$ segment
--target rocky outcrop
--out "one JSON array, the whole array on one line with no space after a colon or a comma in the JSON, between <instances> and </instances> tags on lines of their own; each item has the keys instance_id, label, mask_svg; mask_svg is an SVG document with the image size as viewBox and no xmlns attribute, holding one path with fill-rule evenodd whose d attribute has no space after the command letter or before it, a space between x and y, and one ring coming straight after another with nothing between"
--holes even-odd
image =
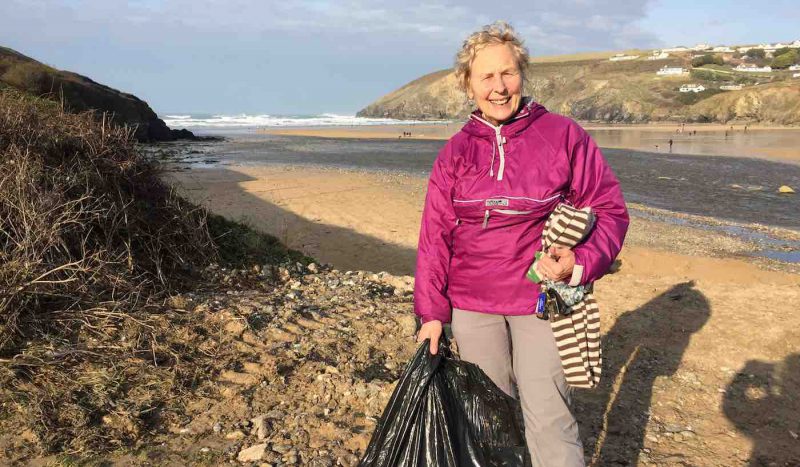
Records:
<instances>
[{"instance_id":1,"label":"rocky outcrop","mask_svg":"<svg viewBox=\"0 0 800 467\"><path fill-rule=\"evenodd\" d=\"M686 121L713 122L746 121L790 125L800 124L800 80L794 79L786 72L775 73L770 77L735 76L746 85L741 91L722 92L718 88L723 82L715 79L731 79L731 73L714 74L713 70L701 70L688 76L664 77L655 74L664 65L691 68L690 56L678 56L665 60L637 60L626 62L610 62L605 58L546 60L531 64L525 84L525 94L533 97L552 111L580 120L625 123L640 123L654 121ZM358 112L358 116L429 120L465 118L472 109L465 95L457 89L455 75L449 70L442 70L422 77L382 97ZM677 91L681 85L689 82L702 84L709 90L696 94Z\"/></svg>"},{"instance_id":2,"label":"rocky outcrop","mask_svg":"<svg viewBox=\"0 0 800 467\"><path fill-rule=\"evenodd\" d=\"M160 119L147 103L131 94L125 93L96 82L89 78L72 72L55 69L8 48L0 47L0 85L9 86L34 95L47 97L63 103L70 112L78 112L93 110L106 113L116 124L131 126L138 141L170 141L178 139L193 139L194 135L187 130L172 130Z\"/></svg>"}]
</instances>

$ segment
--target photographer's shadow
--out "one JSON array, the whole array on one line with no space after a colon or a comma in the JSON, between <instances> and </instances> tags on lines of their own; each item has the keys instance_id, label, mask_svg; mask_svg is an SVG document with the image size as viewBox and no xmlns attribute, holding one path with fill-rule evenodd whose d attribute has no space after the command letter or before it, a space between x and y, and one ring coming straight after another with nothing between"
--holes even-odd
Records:
<instances>
[{"instance_id":1,"label":"photographer's shadow","mask_svg":"<svg viewBox=\"0 0 800 467\"><path fill-rule=\"evenodd\" d=\"M586 443L587 454L592 455L592 466L623 465L637 465L642 448L649 418L653 388L658 377L675 375L692 335L704 326L710 315L710 306L704 295L694 288L694 281L678 284L636 309L622 314L616 321L612 329L603 337L604 365L601 386L595 391L580 393L577 398L587 413L581 417L588 426L581 427L585 437L591 436L590 442Z\"/></svg>"},{"instance_id":2,"label":"photographer's shadow","mask_svg":"<svg viewBox=\"0 0 800 467\"><path fill-rule=\"evenodd\" d=\"M723 412L741 433L752 439L754 446L748 465L752 467L763 466L800 466L800 385L800 353L795 353L786 357L783 362L773 363L751 360L736 374L726 390L723 402Z\"/></svg>"}]
</instances>

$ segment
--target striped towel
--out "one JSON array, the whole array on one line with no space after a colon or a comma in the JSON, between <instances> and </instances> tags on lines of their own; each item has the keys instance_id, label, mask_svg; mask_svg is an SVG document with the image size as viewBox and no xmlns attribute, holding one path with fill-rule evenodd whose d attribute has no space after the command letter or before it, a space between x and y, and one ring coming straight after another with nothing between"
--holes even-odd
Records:
<instances>
[{"instance_id":1,"label":"striped towel","mask_svg":"<svg viewBox=\"0 0 800 467\"><path fill-rule=\"evenodd\" d=\"M570 306L571 312L567 315L549 316L567 382L570 386L584 388L594 388L599 384L602 364L602 357L600 343L600 329L599 308L593 295L591 286L587 286L582 299ZM585 238L593 227L594 215L589 208L579 209L563 204L559 204L546 222L542 237L542 247L545 252L554 245L572 248Z\"/></svg>"}]
</instances>

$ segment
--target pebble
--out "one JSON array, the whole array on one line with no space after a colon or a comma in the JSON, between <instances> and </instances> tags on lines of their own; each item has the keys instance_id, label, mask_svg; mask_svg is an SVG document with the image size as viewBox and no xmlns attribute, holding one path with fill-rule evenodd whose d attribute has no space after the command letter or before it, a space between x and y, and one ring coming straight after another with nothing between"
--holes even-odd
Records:
<instances>
[{"instance_id":1,"label":"pebble","mask_svg":"<svg viewBox=\"0 0 800 467\"><path fill-rule=\"evenodd\" d=\"M213 425L212 429L214 433L220 433L222 430L222 424L218 422Z\"/></svg>"},{"instance_id":2,"label":"pebble","mask_svg":"<svg viewBox=\"0 0 800 467\"><path fill-rule=\"evenodd\" d=\"M237 460L241 462L253 462L261 460L265 453L267 448L267 443L260 443L252 446L241 450L237 456Z\"/></svg>"},{"instance_id":3,"label":"pebble","mask_svg":"<svg viewBox=\"0 0 800 467\"><path fill-rule=\"evenodd\" d=\"M664 431L667 433L679 433L685 430L685 428L679 425L672 424L668 425L664 425Z\"/></svg>"},{"instance_id":4,"label":"pebble","mask_svg":"<svg viewBox=\"0 0 800 467\"><path fill-rule=\"evenodd\" d=\"M266 438L268 433L268 429L267 424L265 420L265 416L261 415L263 416L256 417L250 420L252 424L252 428L251 432L255 432L258 439L262 440Z\"/></svg>"},{"instance_id":5,"label":"pebble","mask_svg":"<svg viewBox=\"0 0 800 467\"><path fill-rule=\"evenodd\" d=\"M229 440L237 440L242 439L246 436L244 432L240 430L235 430L230 432L226 433L225 438Z\"/></svg>"},{"instance_id":6,"label":"pebble","mask_svg":"<svg viewBox=\"0 0 800 467\"><path fill-rule=\"evenodd\" d=\"M272 451L277 453L279 454L283 454L287 453L290 449L290 447L286 445L280 444L274 444L271 449Z\"/></svg>"}]
</instances>

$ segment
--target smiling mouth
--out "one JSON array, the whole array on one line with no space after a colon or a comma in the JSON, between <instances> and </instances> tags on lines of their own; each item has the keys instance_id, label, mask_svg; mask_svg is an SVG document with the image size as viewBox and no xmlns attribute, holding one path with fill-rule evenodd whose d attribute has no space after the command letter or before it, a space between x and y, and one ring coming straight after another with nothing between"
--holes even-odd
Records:
<instances>
[{"instance_id":1,"label":"smiling mouth","mask_svg":"<svg viewBox=\"0 0 800 467\"><path fill-rule=\"evenodd\" d=\"M511 101L511 96L508 96L508 97L500 99L491 99L489 100L492 104L501 106L506 104Z\"/></svg>"}]
</instances>

